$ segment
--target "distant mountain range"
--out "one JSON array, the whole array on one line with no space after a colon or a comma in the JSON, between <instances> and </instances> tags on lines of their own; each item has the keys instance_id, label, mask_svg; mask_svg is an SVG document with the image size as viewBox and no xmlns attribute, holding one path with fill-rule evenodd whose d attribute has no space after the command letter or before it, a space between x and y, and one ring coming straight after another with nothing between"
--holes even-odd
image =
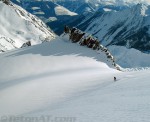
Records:
<instances>
[{"instance_id":1,"label":"distant mountain range","mask_svg":"<svg viewBox=\"0 0 150 122\"><path fill-rule=\"evenodd\" d=\"M128 48L134 48L144 52L149 52L150 50L150 6L148 5L140 4L135 5L135 6L124 9L120 11L98 11L94 14L83 18L80 24L77 25L77 27L93 35L94 36L98 37L101 43L106 46L113 45L125 46ZM75 20L78 21L78 20L79 19Z\"/></svg>"},{"instance_id":2,"label":"distant mountain range","mask_svg":"<svg viewBox=\"0 0 150 122\"><path fill-rule=\"evenodd\" d=\"M28 11L44 20L47 25L51 27L56 34L62 34L64 25L68 25L71 27L75 26L82 30L87 32L99 38L100 42L106 46L113 45L125 46L128 48L134 48L144 52L149 52L150 48L149 40L150 36L149 27L150 26L149 19L149 13L150 9L149 5L149 1L146 0L140 1L141 3L137 4L139 1L137 0L101 0L75 0L77 1L69 0L37 0L39 1L29 0L31 1L22 0L19 2L15 0L11 0L14 2L18 4L24 8ZM56 7L60 10L59 12L56 11ZM64 14L60 14L61 12L60 11L66 11L61 13L63 13Z\"/></svg>"}]
</instances>

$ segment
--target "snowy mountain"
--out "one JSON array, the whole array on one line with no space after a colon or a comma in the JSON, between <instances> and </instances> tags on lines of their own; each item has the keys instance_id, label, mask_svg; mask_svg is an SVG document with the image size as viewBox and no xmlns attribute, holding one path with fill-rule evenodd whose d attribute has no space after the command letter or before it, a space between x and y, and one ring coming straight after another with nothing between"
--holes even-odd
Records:
<instances>
[{"instance_id":1,"label":"snowy mountain","mask_svg":"<svg viewBox=\"0 0 150 122\"><path fill-rule=\"evenodd\" d=\"M150 30L149 32L150 26L150 22L149 24L150 16L150 5L138 4L131 8L127 8L123 10L119 11L105 11L101 12L97 11L94 15L87 17L79 24L78 25L79 28L86 31L86 32L90 33L99 38L100 42L106 46L113 45L125 46L128 48L134 48L144 52L149 52L150 48L150 40L149 42L150 36Z\"/></svg>"},{"instance_id":2,"label":"snowy mountain","mask_svg":"<svg viewBox=\"0 0 150 122\"><path fill-rule=\"evenodd\" d=\"M55 40L38 45L9 52L3 53L0 56L0 98L0 109L1 121L17 121L21 122L30 120L38 122L39 121L52 121L65 120L75 122L101 122L99 121L108 122L129 122L133 121L140 122L144 121L149 122L150 107L149 109L150 97L150 81L149 83L150 75L150 69L144 69L139 71L121 72L111 68L103 52L99 54L95 51L90 49L68 41L68 38L56 38ZM113 81L113 76L117 76L117 82Z\"/></svg>"},{"instance_id":3,"label":"snowy mountain","mask_svg":"<svg viewBox=\"0 0 150 122\"><path fill-rule=\"evenodd\" d=\"M55 38L56 36L42 21L33 15L29 13L20 7L10 2L9 5L6 4L1 1L0 2L0 25L1 29L0 34L0 51L2 52L16 48L20 48L23 44L29 41L31 42L31 45L33 45L41 43L44 41L49 41Z\"/></svg>"},{"instance_id":4,"label":"snowy mountain","mask_svg":"<svg viewBox=\"0 0 150 122\"><path fill-rule=\"evenodd\" d=\"M148 0L35 0L12 0L12 1L21 6L29 12L37 16L43 20L47 25L51 27L53 31L59 35L62 33L63 27L69 23L72 23L72 26L74 26L77 24L71 21L74 21L79 17L74 15L77 13L82 16L84 17L84 15L87 16L90 14L90 15L96 12L97 11L103 12L104 11L121 11L127 8L131 8L132 6L137 4L140 3L144 4L149 5L150 3ZM58 6L59 10L61 7L61 11L66 11L62 13L65 15L57 14L56 10L55 12L55 7ZM81 18L80 16L79 18ZM76 13L73 13L74 12Z\"/></svg>"},{"instance_id":5,"label":"snowy mountain","mask_svg":"<svg viewBox=\"0 0 150 122\"><path fill-rule=\"evenodd\" d=\"M69 9L70 10L75 12L79 14L92 13L94 13L97 8L99 5L92 4L91 2L86 1L82 0L78 0L74 1L70 0L58 1L60 0L56 1L58 0L54 1L61 5Z\"/></svg>"},{"instance_id":6,"label":"snowy mountain","mask_svg":"<svg viewBox=\"0 0 150 122\"><path fill-rule=\"evenodd\" d=\"M39 1L31 0L30 1L24 0L19 1L17 0L10 0L13 2L18 5L22 7L29 12L34 15L35 15L44 21L55 33L60 34L61 34L64 26L67 22L72 20L72 19L76 18L77 14L78 13L72 12L64 7L58 4L51 1L43 1L37 0Z\"/></svg>"},{"instance_id":7,"label":"snowy mountain","mask_svg":"<svg viewBox=\"0 0 150 122\"><path fill-rule=\"evenodd\" d=\"M60 4L60 5L64 6L70 10L75 12L79 14L81 14L85 12L94 12L100 7L106 7L110 6L109 7L113 6L118 7L129 6L127 7L132 6L138 4L138 3L147 4L147 5L150 4L150 1L148 0L50 0L48 1L53 1Z\"/></svg>"},{"instance_id":8,"label":"snowy mountain","mask_svg":"<svg viewBox=\"0 0 150 122\"><path fill-rule=\"evenodd\" d=\"M105 51L99 50L93 50L85 46L81 46L77 43L72 43L69 39L69 35L57 36L51 31L47 29L46 25L36 17L30 14L20 7L11 3L7 5L0 1L0 25L1 29L0 36L0 49L3 51L19 47L23 44L27 45L32 44L42 43L41 44L29 47L5 52L0 54L0 122L25 122L29 121L38 122L149 122L150 118L150 81L150 55L132 48L131 47L142 49L142 51L149 51L149 43L146 42L149 38L149 6L140 4L131 8L122 9L120 12L110 9L102 8L103 11L99 10L93 15L85 16L80 16L77 22L81 22L78 26L89 33L93 33L93 35L98 37L105 46L106 44L110 51L117 56L115 61L119 62L122 67L128 67L131 69L126 69L122 68L122 71L116 70L116 67L112 64L112 60L108 58ZM58 7L57 14L61 15L63 14L62 9ZM135 46L140 45L144 47L143 49ZM49 42L40 43L47 40ZM113 80L115 76L117 80ZM141 28L145 28L142 31Z\"/></svg>"}]
</instances>

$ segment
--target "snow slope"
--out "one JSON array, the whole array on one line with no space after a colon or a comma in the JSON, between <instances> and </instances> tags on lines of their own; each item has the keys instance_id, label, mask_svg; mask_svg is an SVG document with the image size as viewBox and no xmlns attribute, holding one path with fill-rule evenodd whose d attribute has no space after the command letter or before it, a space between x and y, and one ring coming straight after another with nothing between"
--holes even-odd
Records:
<instances>
[{"instance_id":1,"label":"snow slope","mask_svg":"<svg viewBox=\"0 0 150 122\"><path fill-rule=\"evenodd\" d=\"M23 114L42 109L58 102L65 99L70 96L74 92L82 90L82 87L87 87L91 84L93 80L96 81L100 79L105 79L101 76L108 75L112 81L113 75L119 72L114 69L109 68L110 63L108 62L106 57L103 53L99 54L92 50L85 47L82 47L76 44L58 39L57 39L50 42L44 43L40 45L29 47L6 53L0 54L0 68L0 98L1 96L0 105L0 115L15 114ZM14 97L15 95L15 99L11 99ZM100 82L103 83L103 81ZM14 105L17 104L17 106Z\"/></svg>"},{"instance_id":2,"label":"snow slope","mask_svg":"<svg viewBox=\"0 0 150 122\"><path fill-rule=\"evenodd\" d=\"M29 119L39 119L35 121L41 121L41 116L46 118L49 115L49 121L54 121L66 118L67 119L74 119L69 121L86 122L97 122L101 121L106 122L110 121L113 122L128 122L132 121L139 122L143 121L148 122L149 120L150 109L149 105L150 101L149 94L150 96L150 87L149 77L150 70L137 71L131 72L120 72L107 66L108 63L103 54L99 54L96 52L85 47L82 47L76 44L68 42L65 38L61 39L58 39L38 45L0 54L0 94L0 116L1 116L0 120L10 120L23 121L23 118L27 117ZM113 76L117 76L117 82L113 81ZM37 118L30 118L35 117Z\"/></svg>"},{"instance_id":3,"label":"snow slope","mask_svg":"<svg viewBox=\"0 0 150 122\"><path fill-rule=\"evenodd\" d=\"M127 47L122 46L118 46L112 45L114 46L109 46L108 48L112 54L115 58L116 63L125 68L135 68L150 67L150 54L148 53L144 53L140 51L133 48L129 49L125 48Z\"/></svg>"},{"instance_id":4,"label":"snow slope","mask_svg":"<svg viewBox=\"0 0 150 122\"><path fill-rule=\"evenodd\" d=\"M23 43L28 42L26 41L31 41L32 46L33 45L41 43L44 41L50 41L50 40L55 38L56 36L51 30L47 28L45 24L39 19L33 15L30 14L20 7L14 4L10 3L10 5L7 5L0 1L0 29L1 27L0 36L0 51L6 51L12 49L21 47Z\"/></svg>"}]
</instances>

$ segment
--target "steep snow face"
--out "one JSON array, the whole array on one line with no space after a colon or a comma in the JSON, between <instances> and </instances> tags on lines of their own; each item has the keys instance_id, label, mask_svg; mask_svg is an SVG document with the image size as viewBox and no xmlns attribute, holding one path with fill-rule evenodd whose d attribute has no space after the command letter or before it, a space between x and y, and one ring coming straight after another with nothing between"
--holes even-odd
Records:
<instances>
[{"instance_id":1,"label":"steep snow face","mask_svg":"<svg viewBox=\"0 0 150 122\"><path fill-rule=\"evenodd\" d=\"M19 2L18 2L15 0L10 0L13 2L22 7L26 10L34 15L35 15L44 21L55 33L59 35L60 34L64 31L63 30L65 23L67 23L72 20L76 18L77 16L77 14L76 13L71 11L64 7L59 5L59 4L56 3L51 1L43 1L37 0L39 1L31 0L22 0Z\"/></svg>"},{"instance_id":2,"label":"steep snow face","mask_svg":"<svg viewBox=\"0 0 150 122\"><path fill-rule=\"evenodd\" d=\"M131 8L126 9L121 11L115 12L114 11L110 12L97 12L91 17L86 20L80 24L79 23L78 27L83 29L84 28L86 32L93 34L93 35L98 37L101 43L108 46L109 45L118 45L125 46L128 48L134 48L143 51L149 51L150 49L150 36L149 32L150 22L149 24L150 17L149 10L150 12L150 7L142 4L137 4L137 5Z\"/></svg>"},{"instance_id":3,"label":"steep snow face","mask_svg":"<svg viewBox=\"0 0 150 122\"><path fill-rule=\"evenodd\" d=\"M44 41L50 41L50 40L55 38L56 35L49 29L46 26L41 20L25 11L25 10L18 6L10 3L12 5L7 5L1 2L0 3L0 29L1 27L0 36L0 50L2 51L6 51L12 49L21 47L24 42L31 41L32 46L33 45L41 43Z\"/></svg>"}]
</instances>

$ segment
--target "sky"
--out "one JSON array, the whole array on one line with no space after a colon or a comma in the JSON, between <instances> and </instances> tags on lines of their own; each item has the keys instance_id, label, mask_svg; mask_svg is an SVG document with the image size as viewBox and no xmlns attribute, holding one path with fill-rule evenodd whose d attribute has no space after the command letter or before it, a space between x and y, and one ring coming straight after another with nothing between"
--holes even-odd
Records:
<instances>
[{"instance_id":1,"label":"sky","mask_svg":"<svg viewBox=\"0 0 150 122\"><path fill-rule=\"evenodd\" d=\"M150 4L150 0L97 0L98 1L102 2L100 1L107 2L105 1L113 2L126 3L146 3ZM92 1L94 1L92 0L90 0ZM95 2L96 0L94 0Z\"/></svg>"},{"instance_id":2,"label":"sky","mask_svg":"<svg viewBox=\"0 0 150 122\"><path fill-rule=\"evenodd\" d=\"M136 3L137 4L137 3L147 3L150 4L150 0L85 0L85 1L90 1L90 2L100 2L101 3L101 2L104 2L105 3L105 2L109 2L109 3L119 3L119 4L122 4L122 3ZM66 0L67 1L67 0ZM69 0L68 1L69 1Z\"/></svg>"}]
</instances>

